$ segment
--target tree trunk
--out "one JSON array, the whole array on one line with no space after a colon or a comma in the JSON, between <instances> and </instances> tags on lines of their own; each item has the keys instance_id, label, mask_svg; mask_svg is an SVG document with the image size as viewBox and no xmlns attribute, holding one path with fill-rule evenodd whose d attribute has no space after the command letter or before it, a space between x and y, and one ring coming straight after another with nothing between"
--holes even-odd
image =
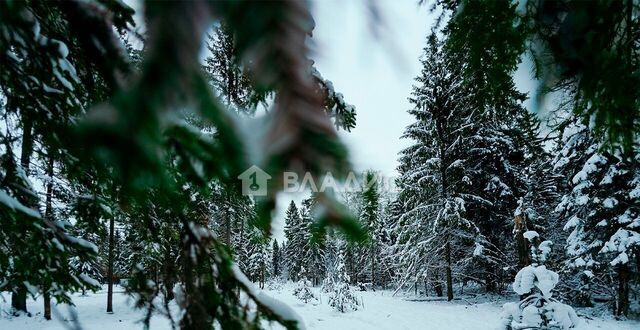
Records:
<instances>
[{"instance_id":1,"label":"tree trunk","mask_svg":"<svg viewBox=\"0 0 640 330\"><path fill-rule=\"evenodd\" d=\"M33 132L32 134L33 121L25 115L23 121L23 135L22 140L21 159L21 165L28 177L28 175L30 164L30 159L33 149Z\"/></svg>"},{"instance_id":2,"label":"tree trunk","mask_svg":"<svg viewBox=\"0 0 640 330\"><path fill-rule=\"evenodd\" d=\"M375 291L375 248L375 242L373 246L372 245L371 258L371 283L372 291Z\"/></svg>"},{"instance_id":3,"label":"tree trunk","mask_svg":"<svg viewBox=\"0 0 640 330\"><path fill-rule=\"evenodd\" d=\"M499 284L497 278L499 271L499 267L497 268L491 263L487 263L485 267L485 273L484 277L485 281L484 284L486 292L496 292L498 288ZM496 244L496 242L491 242L491 244ZM533 246L535 244L532 242Z\"/></svg>"},{"instance_id":4,"label":"tree trunk","mask_svg":"<svg viewBox=\"0 0 640 330\"><path fill-rule=\"evenodd\" d=\"M231 248L231 223L229 215L226 206L223 212L224 216L225 226L225 242L229 248L230 246Z\"/></svg>"},{"instance_id":5,"label":"tree trunk","mask_svg":"<svg viewBox=\"0 0 640 330\"><path fill-rule=\"evenodd\" d=\"M617 304L616 315L619 316L623 315L628 316L629 304L629 273L627 265L619 265L618 268L618 277Z\"/></svg>"},{"instance_id":6,"label":"tree trunk","mask_svg":"<svg viewBox=\"0 0 640 330\"><path fill-rule=\"evenodd\" d=\"M43 296L44 302L44 318L47 320L51 320L51 301L49 292L45 292Z\"/></svg>"},{"instance_id":7,"label":"tree trunk","mask_svg":"<svg viewBox=\"0 0 640 330\"><path fill-rule=\"evenodd\" d=\"M635 248L635 253L634 253L636 257L636 271L635 273L637 277L637 280L640 281L640 247L636 247L638 248Z\"/></svg>"},{"instance_id":8,"label":"tree trunk","mask_svg":"<svg viewBox=\"0 0 640 330\"><path fill-rule=\"evenodd\" d=\"M264 261L263 261L261 269L260 287L262 289L264 289L265 277L265 265Z\"/></svg>"},{"instance_id":9,"label":"tree trunk","mask_svg":"<svg viewBox=\"0 0 640 330\"><path fill-rule=\"evenodd\" d=\"M524 268L530 264L529 258L528 243L524 236L524 231L525 233L527 229L526 224L526 219L524 215L517 215L514 219L514 229L516 240L517 253L519 262L519 268Z\"/></svg>"},{"instance_id":10,"label":"tree trunk","mask_svg":"<svg viewBox=\"0 0 640 330\"><path fill-rule=\"evenodd\" d=\"M348 249L347 249L345 253L345 265L346 271L349 276L349 279L350 283L348 284L354 284L353 267L351 256L351 255Z\"/></svg>"},{"instance_id":11,"label":"tree trunk","mask_svg":"<svg viewBox=\"0 0 640 330\"><path fill-rule=\"evenodd\" d=\"M174 289L175 284L173 278L174 272L175 274L174 260L172 256L170 247L169 242L165 248L165 252L163 264L164 271L163 272L163 286L165 290L164 298L166 302L173 300L175 298ZM168 235L166 232L163 234Z\"/></svg>"},{"instance_id":12,"label":"tree trunk","mask_svg":"<svg viewBox=\"0 0 640 330\"><path fill-rule=\"evenodd\" d=\"M113 217L110 217L109 232L109 240L108 263L108 268L107 281L108 285L107 300L107 313L113 313L113 280L114 246L115 241L114 236L114 230L115 222Z\"/></svg>"},{"instance_id":13,"label":"tree trunk","mask_svg":"<svg viewBox=\"0 0 640 330\"><path fill-rule=\"evenodd\" d=\"M426 278L424 280L423 278L424 290L424 295L427 296L428 296L428 282Z\"/></svg>"},{"instance_id":14,"label":"tree trunk","mask_svg":"<svg viewBox=\"0 0 640 330\"><path fill-rule=\"evenodd\" d=\"M449 301L453 300L452 276L451 263L450 243L451 242L447 241L445 249L446 259L446 280L447 296L447 300Z\"/></svg>"},{"instance_id":15,"label":"tree trunk","mask_svg":"<svg viewBox=\"0 0 640 330\"><path fill-rule=\"evenodd\" d=\"M447 137L445 131L445 123L439 120L438 131L437 129L440 145L440 151L439 151L441 162L440 166L441 176L441 197L443 201L447 201L449 195L447 170L450 165L447 150ZM447 300L450 301L453 299L452 276L451 271L451 258L450 243L451 237L449 233L447 233L445 250L446 268L445 270L447 295ZM451 228L451 223L447 223L446 226Z\"/></svg>"},{"instance_id":16,"label":"tree trunk","mask_svg":"<svg viewBox=\"0 0 640 330\"><path fill-rule=\"evenodd\" d=\"M29 176L30 159L33 148L33 138L32 131L33 121L27 116L23 116L23 130L21 154L20 163L27 177ZM21 285L15 289L15 291L12 295L12 302L11 300L12 308L16 311L21 311L27 313L27 306L26 302L27 296L27 289Z\"/></svg>"},{"instance_id":17,"label":"tree trunk","mask_svg":"<svg viewBox=\"0 0 640 330\"><path fill-rule=\"evenodd\" d=\"M12 307L16 312L21 311L27 313L27 308L26 303L27 293L26 289L22 288L18 288L17 293L16 292L12 293L12 302L11 300ZM18 315L16 314L14 313L14 315Z\"/></svg>"},{"instance_id":18,"label":"tree trunk","mask_svg":"<svg viewBox=\"0 0 640 330\"><path fill-rule=\"evenodd\" d=\"M437 297L441 297L443 296L443 292L441 283L439 279L438 272L436 271L434 279L434 288Z\"/></svg>"},{"instance_id":19,"label":"tree trunk","mask_svg":"<svg viewBox=\"0 0 640 330\"><path fill-rule=\"evenodd\" d=\"M53 221L52 199L53 193L53 187L54 163L54 156L51 151L48 158L47 168L47 172L48 180L46 187L45 208L45 218L49 220L49 221ZM47 320L51 320L51 305L49 289L50 289L50 285L43 285L43 289L44 311L44 318Z\"/></svg>"}]
</instances>

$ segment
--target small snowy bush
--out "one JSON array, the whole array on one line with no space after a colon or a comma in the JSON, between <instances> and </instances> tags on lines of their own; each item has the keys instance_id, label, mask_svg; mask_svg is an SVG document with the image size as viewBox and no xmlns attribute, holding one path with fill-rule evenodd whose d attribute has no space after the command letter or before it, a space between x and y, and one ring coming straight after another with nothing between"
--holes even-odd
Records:
<instances>
[{"instance_id":1,"label":"small snowy bush","mask_svg":"<svg viewBox=\"0 0 640 330\"><path fill-rule=\"evenodd\" d=\"M319 301L311 289L311 282L304 277L299 280L294 288L293 295L306 304L310 302L315 302Z\"/></svg>"},{"instance_id":2,"label":"small snowy bush","mask_svg":"<svg viewBox=\"0 0 640 330\"><path fill-rule=\"evenodd\" d=\"M343 313L350 311L354 311L358 309L358 302L348 283L350 279L346 272L343 258L341 254L339 254L335 264L334 271L329 277L331 277L330 284L332 288L329 295L328 304L336 310Z\"/></svg>"},{"instance_id":3,"label":"small snowy bush","mask_svg":"<svg viewBox=\"0 0 640 330\"><path fill-rule=\"evenodd\" d=\"M321 288L322 292L324 293L328 293L333 292L335 285L333 276L330 275L326 277L323 281Z\"/></svg>"},{"instance_id":4,"label":"small snowy bush","mask_svg":"<svg viewBox=\"0 0 640 330\"><path fill-rule=\"evenodd\" d=\"M265 285L268 290L274 291L278 291L278 292L282 290L285 284L285 282L281 277L277 277L267 281Z\"/></svg>"},{"instance_id":5,"label":"small snowy bush","mask_svg":"<svg viewBox=\"0 0 640 330\"><path fill-rule=\"evenodd\" d=\"M516 293L524 297L519 303L506 303L503 307L503 327L508 330L517 329L568 329L576 327L580 321L572 307L552 298L552 291L558 283L559 278L558 274L541 265L547 258L552 242L544 241L539 245L537 250L532 246L532 259L534 263L521 269L516 276L512 287ZM532 241L539 236L534 232L527 232L526 238Z\"/></svg>"},{"instance_id":6,"label":"small snowy bush","mask_svg":"<svg viewBox=\"0 0 640 330\"><path fill-rule=\"evenodd\" d=\"M328 304L336 310L343 313L351 311L354 311L358 309L358 302L356 297L352 291L347 283L342 282L334 284L334 290L329 294Z\"/></svg>"}]
</instances>

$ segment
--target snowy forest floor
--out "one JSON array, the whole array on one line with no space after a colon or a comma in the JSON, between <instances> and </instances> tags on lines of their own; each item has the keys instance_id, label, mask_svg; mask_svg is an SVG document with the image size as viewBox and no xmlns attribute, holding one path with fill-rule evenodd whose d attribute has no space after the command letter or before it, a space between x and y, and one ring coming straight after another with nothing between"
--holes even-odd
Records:
<instances>
[{"instance_id":1,"label":"snowy forest floor","mask_svg":"<svg viewBox=\"0 0 640 330\"><path fill-rule=\"evenodd\" d=\"M376 329L437 329L466 330L499 329L501 309L501 304L517 298L486 295L464 296L451 302L435 301L431 298L417 298L413 295L392 297L392 291L356 292L363 305L359 310L340 314L327 305L327 294L320 294L319 288L313 288L319 298L319 302L304 304L291 294L292 288L286 285L279 289L265 290L268 294L288 304L305 320L307 329L347 330ZM132 300L124 294L122 288L117 288L114 298L114 314L105 313L106 299L106 291L102 290L96 293L90 293L85 296L74 295L79 323L85 330L120 329L142 329L140 319L144 316L144 311L132 309ZM57 330L70 329L73 325L69 308L65 306L57 306L57 314L54 310L52 322L44 320L42 313L42 299L28 301L28 307L33 317L8 317L9 303L8 294L4 293L0 299L0 330L27 330L36 329ZM587 319L581 316L582 322L578 329L619 329L623 330L640 329L640 321L620 321L598 318ZM157 316L151 319L151 330L166 330L171 329L169 322L163 317Z\"/></svg>"}]
</instances>

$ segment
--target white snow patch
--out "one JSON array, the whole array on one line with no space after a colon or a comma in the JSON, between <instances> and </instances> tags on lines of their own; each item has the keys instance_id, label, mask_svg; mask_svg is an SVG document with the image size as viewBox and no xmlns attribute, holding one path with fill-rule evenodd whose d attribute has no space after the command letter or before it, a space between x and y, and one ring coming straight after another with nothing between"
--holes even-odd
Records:
<instances>
[{"instance_id":1,"label":"white snow patch","mask_svg":"<svg viewBox=\"0 0 640 330\"><path fill-rule=\"evenodd\" d=\"M0 203L13 210L19 211L27 215L35 218L39 218L41 217L39 212L33 209L29 208L25 206L16 199L10 196L2 189L0 189Z\"/></svg>"},{"instance_id":2,"label":"white snow patch","mask_svg":"<svg viewBox=\"0 0 640 330\"><path fill-rule=\"evenodd\" d=\"M535 238L540 236L539 235L536 231L526 231L523 235L527 240L531 241Z\"/></svg>"}]
</instances>

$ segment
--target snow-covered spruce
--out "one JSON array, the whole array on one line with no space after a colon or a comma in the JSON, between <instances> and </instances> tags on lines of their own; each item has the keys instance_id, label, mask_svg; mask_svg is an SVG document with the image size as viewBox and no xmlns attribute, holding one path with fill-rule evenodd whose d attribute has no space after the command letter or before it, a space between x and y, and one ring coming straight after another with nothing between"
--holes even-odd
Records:
<instances>
[{"instance_id":1,"label":"snow-covered spruce","mask_svg":"<svg viewBox=\"0 0 640 330\"><path fill-rule=\"evenodd\" d=\"M310 302L313 304L318 304L318 299L314 293L311 288L311 282L303 276L296 284L293 291L293 295L297 297L298 299L306 304Z\"/></svg>"},{"instance_id":2,"label":"snow-covered spruce","mask_svg":"<svg viewBox=\"0 0 640 330\"><path fill-rule=\"evenodd\" d=\"M284 230L287 244L284 253L285 261L285 265L287 269L288 278L296 283L304 273L302 270L304 259L304 252L306 228L301 217L297 206L292 200L286 212L285 223L285 228Z\"/></svg>"},{"instance_id":3,"label":"snow-covered spruce","mask_svg":"<svg viewBox=\"0 0 640 330\"><path fill-rule=\"evenodd\" d=\"M335 285L333 277L330 273L323 281L321 288L322 292L327 293L333 292Z\"/></svg>"},{"instance_id":4,"label":"snow-covered spruce","mask_svg":"<svg viewBox=\"0 0 640 330\"><path fill-rule=\"evenodd\" d=\"M627 158L607 152L602 146L603 142L575 117L570 117L559 142L559 150L553 163L556 171L569 179L568 186L555 209L557 217L561 220L568 235L566 242L567 265L574 271L576 285L571 285L570 295L575 303L584 306L593 306L592 295L604 291L611 295L611 306L616 315L636 315L640 309L632 309L633 283L630 276L634 268L634 257L640 250L640 169L640 155L636 154L634 159ZM618 287L614 294L610 287Z\"/></svg>"},{"instance_id":5,"label":"snow-covered spruce","mask_svg":"<svg viewBox=\"0 0 640 330\"><path fill-rule=\"evenodd\" d=\"M333 291L329 297L328 304L336 310L343 313L357 310L359 306L358 302L356 297L349 287L348 283L341 282L336 284Z\"/></svg>"},{"instance_id":6,"label":"snow-covered spruce","mask_svg":"<svg viewBox=\"0 0 640 330\"><path fill-rule=\"evenodd\" d=\"M506 303L503 307L503 328L509 330L516 329L570 329L576 327L579 323L579 319L572 307L552 298L552 291L558 283L560 277L557 273L547 269L543 264L549 254L552 241L543 241L536 249L532 247L532 264L523 268L517 273L512 289L523 298L520 302ZM527 231L524 236L532 243L539 236L536 231Z\"/></svg>"},{"instance_id":7,"label":"snow-covered spruce","mask_svg":"<svg viewBox=\"0 0 640 330\"><path fill-rule=\"evenodd\" d=\"M357 298L351 290L349 283L350 279L346 272L343 256L339 253L335 262L334 272L330 281L332 288L329 297L328 304L336 310L343 313L346 312L358 310L358 302Z\"/></svg>"}]
</instances>

